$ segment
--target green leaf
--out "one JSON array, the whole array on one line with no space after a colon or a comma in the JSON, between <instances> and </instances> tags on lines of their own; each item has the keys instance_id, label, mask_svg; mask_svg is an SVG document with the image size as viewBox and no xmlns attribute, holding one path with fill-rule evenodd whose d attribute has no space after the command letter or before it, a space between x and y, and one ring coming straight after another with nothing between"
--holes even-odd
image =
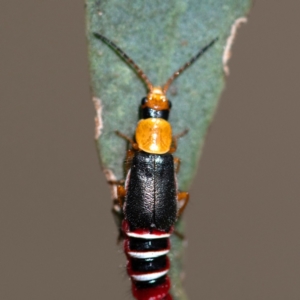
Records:
<instances>
[{"instance_id":1,"label":"green leaf","mask_svg":"<svg viewBox=\"0 0 300 300\"><path fill-rule=\"evenodd\" d=\"M211 121L224 85L223 57L228 38L236 21L247 13L251 4L251 0L233 0L145 1L86 0L86 15L92 92L98 111L98 127L96 135L101 165L105 169L108 179L124 179L124 162L127 146L126 142L115 134L116 129L129 136L133 136L138 118L138 111L141 99L148 93L144 83L133 70L112 49L95 37L92 33L100 33L110 39L129 55L146 74L154 85L162 85L180 67L185 63L203 47L218 37L217 42L197 61L174 81L167 95L173 104L170 116L170 121L174 134L189 130L188 134L179 140L178 151L174 154L181 159L181 168L178 175L179 189L188 190L197 168L206 132ZM186 299L179 283L181 267L180 262L172 271L172 281L178 283L173 291L174 299ZM182 254L182 242L175 245L173 253Z\"/></svg>"}]
</instances>

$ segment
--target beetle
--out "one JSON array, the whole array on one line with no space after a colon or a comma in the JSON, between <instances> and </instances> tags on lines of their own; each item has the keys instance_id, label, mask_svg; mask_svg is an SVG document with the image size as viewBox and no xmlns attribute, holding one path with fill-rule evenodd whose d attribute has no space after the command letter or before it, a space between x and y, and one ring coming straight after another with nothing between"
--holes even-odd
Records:
<instances>
[{"instance_id":1,"label":"beetle","mask_svg":"<svg viewBox=\"0 0 300 300\"><path fill-rule=\"evenodd\" d=\"M189 200L188 192L178 191L176 176L180 165L180 159L172 155L177 149L177 140L188 132L187 130L177 135L172 135L172 128L168 120L171 104L166 95L171 83L213 45L217 39L213 40L202 49L171 76L163 86L153 86L146 75L126 53L110 40L101 34L94 33L95 37L101 40L113 49L132 67L145 83L148 89L148 95L141 100L141 118L137 124L134 140L118 131L117 134L132 144L126 155L126 177L125 182L110 182L117 185L117 192L118 196L116 213L121 212L122 225L121 230L124 237L124 251L128 259L127 271L132 281L132 292L134 297L139 300L157 300L162 299L169 300L173 299L169 292L171 285L170 280L167 274L170 267L170 262L167 256L170 249L170 236L177 218L182 214Z\"/></svg>"}]
</instances>

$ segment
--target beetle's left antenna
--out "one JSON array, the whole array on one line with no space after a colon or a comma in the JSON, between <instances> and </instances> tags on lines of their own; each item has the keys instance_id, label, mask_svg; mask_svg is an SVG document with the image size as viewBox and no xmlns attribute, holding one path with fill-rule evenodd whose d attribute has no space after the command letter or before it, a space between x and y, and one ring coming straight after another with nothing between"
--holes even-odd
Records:
<instances>
[{"instance_id":1,"label":"beetle's left antenna","mask_svg":"<svg viewBox=\"0 0 300 300\"><path fill-rule=\"evenodd\" d=\"M105 43L113 48L128 64L134 68L137 73L145 83L150 91L152 90L153 86L152 84L146 75L138 65L121 49L114 43L110 40L104 36L98 33L94 33L94 36L105 42Z\"/></svg>"}]
</instances>

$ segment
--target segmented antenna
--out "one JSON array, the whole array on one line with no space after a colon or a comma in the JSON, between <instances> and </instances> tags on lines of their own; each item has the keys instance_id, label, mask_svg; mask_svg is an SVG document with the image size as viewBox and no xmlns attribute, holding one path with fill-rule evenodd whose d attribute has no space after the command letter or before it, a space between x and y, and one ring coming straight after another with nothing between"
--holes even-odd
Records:
<instances>
[{"instance_id":1,"label":"segmented antenna","mask_svg":"<svg viewBox=\"0 0 300 300\"><path fill-rule=\"evenodd\" d=\"M175 72L174 73L168 80L163 87L163 90L164 94L166 93L171 84L174 80L177 77L185 70L191 65L205 52L219 39L217 38L216 38L209 43L209 44L204 47L194 56L191 59Z\"/></svg>"},{"instance_id":2,"label":"segmented antenna","mask_svg":"<svg viewBox=\"0 0 300 300\"><path fill-rule=\"evenodd\" d=\"M134 61L121 49L114 43L110 40L104 36L98 33L94 33L94 36L105 42L106 44L110 46L130 65L134 68L137 73L145 83L150 91L152 90L153 86L152 84L146 75Z\"/></svg>"}]
</instances>

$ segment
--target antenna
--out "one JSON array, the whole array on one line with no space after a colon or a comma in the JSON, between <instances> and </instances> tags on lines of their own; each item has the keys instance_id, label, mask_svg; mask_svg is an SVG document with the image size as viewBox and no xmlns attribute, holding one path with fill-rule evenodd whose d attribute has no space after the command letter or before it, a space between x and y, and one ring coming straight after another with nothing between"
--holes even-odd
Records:
<instances>
[{"instance_id":1,"label":"antenna","mask_svg":"<svg viewBox=\"0 0 300 300\"><path fill-rule=\"evenodd\" d=\"M110 40L104 36L98 33L94 33L94 36L99 39L103 41L108 45L114 49L129 65L133 67L133 68L141 78L147 86L150 92L152 90L153 86L152 84L146 75L138 65L121 49L114 43Z\"/></svg>"},{"instance_id":2,"label":"antenna","mask_svg":"<svg viewBox=\"0 0 300 300\"><path fill-rule=\"evenodd\" d=\"M174 80L176 78L191 65L203 54L219 39L217 38L216 38L209 43L209 44L204 47L194 56L186 63L173 74L168 80L163 87L163 91L165 95L167 91L171 84Z\"/></svg>"}]
</instances>

